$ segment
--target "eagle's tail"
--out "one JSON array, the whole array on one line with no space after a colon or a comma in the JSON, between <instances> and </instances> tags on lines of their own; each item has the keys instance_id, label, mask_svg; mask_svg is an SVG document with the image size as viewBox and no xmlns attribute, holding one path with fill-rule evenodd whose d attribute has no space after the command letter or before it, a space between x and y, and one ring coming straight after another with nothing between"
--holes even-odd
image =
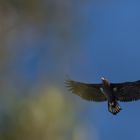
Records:
<instances>
[{"instance_id":1,"label":"eagle's tail","mask_svg":"<svg viewBox=\"0 0 140 140\"><path fill-rule=\"evenodd\" d=\"M108 108L109 112L110 112L114 115L115 115L121 111L122 110L117 101L113 102L108 102Z\"/></svg>"}]
</instances>

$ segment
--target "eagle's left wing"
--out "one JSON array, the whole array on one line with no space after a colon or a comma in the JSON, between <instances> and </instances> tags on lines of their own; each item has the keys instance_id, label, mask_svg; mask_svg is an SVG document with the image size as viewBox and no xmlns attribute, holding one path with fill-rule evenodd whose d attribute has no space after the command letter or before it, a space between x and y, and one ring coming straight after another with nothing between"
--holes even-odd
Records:
<instances>
[{"instance_id":1,"label":"eagle's left wing","mask_svg":"<svg viewBox=\"0 0 140 140\"><path fill-rule=\"evenodd\" d=\"M112 88L113 88L114 94L117 100L124 102L126 102L138 100L140 99L140 79L139 81L131 82L122 83L118 84L111 84Z\"/></svg>"}]
</instances>

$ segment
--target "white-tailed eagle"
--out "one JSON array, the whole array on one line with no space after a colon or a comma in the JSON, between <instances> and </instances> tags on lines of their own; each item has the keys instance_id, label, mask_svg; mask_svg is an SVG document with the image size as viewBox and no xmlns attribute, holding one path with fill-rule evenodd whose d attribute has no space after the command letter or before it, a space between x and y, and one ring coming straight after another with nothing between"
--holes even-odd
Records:
<instances>
[{"instance_id":1,"label":"white-tailed eagle","mask_svg":"<svg viewBox=\"0 0 140 140\"><path fill-rule=\"evenodd\" d=\"M73 80L66 80L65 83L69 90L73 93L77 95L86 100L99 102L106 101L108 102L108 111L115 115L121 111L121 107L119 106L118 101L125 102L133 101L135 100L139 100L140 98L140 80L138 81L131 82L117 83L111 83L105 78L103 77L101 78L102 82L101 84L94 84L78 82Z\"/></svg>"}]
</instances>

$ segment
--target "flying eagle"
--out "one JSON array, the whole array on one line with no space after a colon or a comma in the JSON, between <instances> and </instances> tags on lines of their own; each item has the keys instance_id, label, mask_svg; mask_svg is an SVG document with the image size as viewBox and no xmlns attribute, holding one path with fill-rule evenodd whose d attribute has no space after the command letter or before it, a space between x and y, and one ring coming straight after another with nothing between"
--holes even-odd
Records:
<instances>
[{"instance_id":1,"label":"flying eagle","mask_svg":"<svg viewBox=\"0 0 140 140\"><path fill-rule=\"evenodd\" d=\"M108 111L115 115L121 111L122 110L118 103L118 101L125 102L133 101L135 100L139 100L140 98L140 80L132 82L116 83L111 83L105 78L103 77L101 78L102 82L101 84L96 84L84 83L72 80L66 80L65 83L69 90L73 93L77 95L86 100L91 101L101 102L106 101L108 102Z\"/></svg>"}]
</instances>

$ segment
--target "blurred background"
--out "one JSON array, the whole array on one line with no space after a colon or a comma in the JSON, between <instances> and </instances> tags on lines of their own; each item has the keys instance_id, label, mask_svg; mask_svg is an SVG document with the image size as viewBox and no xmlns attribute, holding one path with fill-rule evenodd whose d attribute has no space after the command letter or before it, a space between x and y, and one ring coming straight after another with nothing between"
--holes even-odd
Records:
<instances>
[{"instance_id":1,"label":"blurred background","mask_svg":"<svg viewBox=\"0 0 140 140\"><path fill-rule=\"evenodd\" d=\"M64 80L68 77L75 80L86 82L99 83L101 75L107 77L110 81L115 82L134 81L140 79L140 54L139 56L140 48L140 2L136 0L72 0L0 0L0 140L112 140L125 139L130 140L134 139L139 140L140 135L139 130L140 107L140 102L128 103L121 103L122 111L115 117L107 111L107 104L90 102L85 101L67 91L64 85Z\"/></svg>"}]
</instances>

